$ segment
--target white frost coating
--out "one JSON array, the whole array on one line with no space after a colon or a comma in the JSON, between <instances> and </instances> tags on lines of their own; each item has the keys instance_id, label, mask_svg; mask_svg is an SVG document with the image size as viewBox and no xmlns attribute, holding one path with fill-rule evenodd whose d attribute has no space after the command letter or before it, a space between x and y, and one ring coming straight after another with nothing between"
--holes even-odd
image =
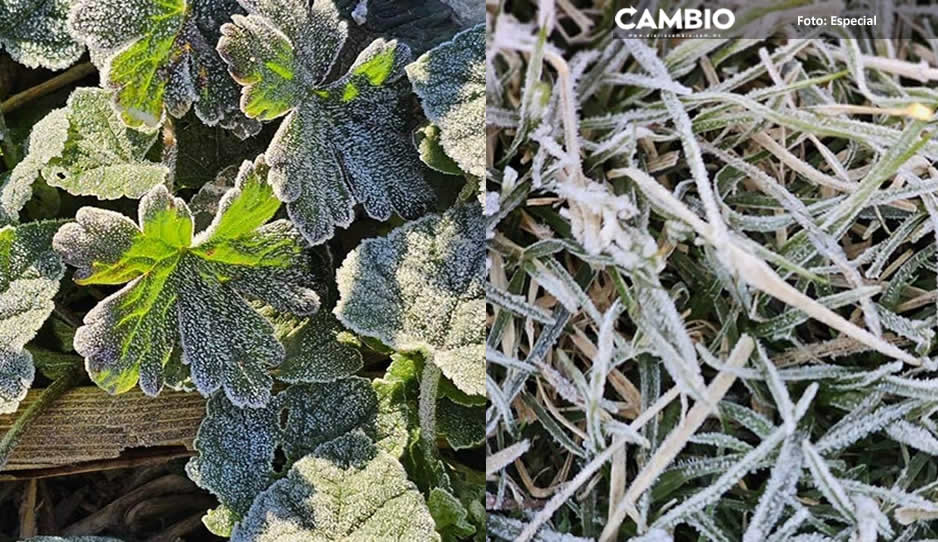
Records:
<instances>
[{"instance_id":1,"label":"white frost coating","mask_svg":"<svg viewBox=\"0 0 938 542\"><path fill-rule=\"evenodd\" d=\"M354 377L327 384L295 385L274 397L266 407L259 409L244 409L236 407L222 394L217 394L208 401L206 416L201 425L194 445L200 454L189 462L186 468L188 475L195 483L217 495L220 501L239 519L245 515L257 495L266 489L279 477L274 468L275 451L279 446L286 460L285 469L323 444L357 431L383 442L386 437L378 426L378 399L367 380Z\"/></svg>"},{"instance_id":2,"label":"white frost coating","mask_svg":"<svg viewBox=\"0 0 938 542\"><path fill-rule=\"evenodd\" d=\"M244 521L235 528L231 538L232 542L325 542L339 540L350 542L437 542L441 540L424 499L397 460L386 452L376 450L367 438L351 436L327 444L295 464L285 479L278 481L258 497Z\"/></svg>"},{"instance_id":3,"label":"white frost coating","mask_svg":"<svg viewBox=\"0 0 938 542\"><path fill-rule=\"evenodd\" d=\"M454 207L441 216L434 215L403 225L384 238L368 239L347 257L336 275L341 298L333 311L347 327L359 333L374 337L398 351L419 351L435 364L460 390L473 395L485 395L484 326L485 302L482 284L484 264L483 222L480 208L475 202Z\"/></svg>"},{"instance_id":4,"label":"white frost coating","mask_svg":"<svg viewBox=\"0 0 938 542\"><path fill-rule=\"evenodd\" d=\"M14 60L31 68L42 67L54 70L64 69L79 59L85 49L67 32L66 21L70 0L3 0L0 4L0 44Z\"/></svg>"},{"instance_id":5,"label":"white frost coating","mask_svg":"<svg viewBox=\"0 0 938 542\"><path fill-rule=\"evenodd\" d=\"M234 13L242 12L235 0L78 0L71 3L68 23L72 34L86 44L101 73L102 87L114 89L114 104L127 124L152 128L160 125L166 112L177 118L183 116L193 106L199 119L210 126L219 125L244 138L259 132L261 124L244 116L238 108L238 87L225 70L225 66L213 48L219 36L219 27Z\"/></svg>"},{"instance_id":6,"label":"white frost coating","mask_svg":"<svg viewBox=\"0 0 938 542\"><path fill-rule=\"evenodd\" d=\"M101 199L114 199L124 197L139 198L155 185L164 182L169 172L167 166L147 160L145 156L157 137L156 133L149 134L130 129L123 124L110 106L110 93L104 90L88 88L78 88L70 95L66 107L52 112L37 123L30 134L29 151L23 161L17 165L12 174L17 183L33 183L40 174L50 186L60 187L74 195L93 195Z\"/></svg>"},{"instance_id":7,"label":"white frost coating","mask_svg":"<svg viewBox=\"0 0 938 542\"><path fill-rule=\"evenodd\" d=\"M485 66L484 62L485 46L485 34L484 25L480 24L458 34L450 41L442 44L423 55L405 69L415 91L420 96L424 111L430 121L440 127L442 145L447 154L465 171L474 176L481 178L485 175Z\"/></svg>"},{"instance_id":8,"label":"white frost coating","mask_svg":"<svg viewBox=\"0 0 938 542\"><path fill-rule=\"evenodd\" d=\"M320 244L333 236L336 227L346 228L354 218L353 206L360 202L370 217L386 221L393 213L413 219L425 212L435 197L423 177L419 159L409 142L409 111L404 97L409 93L403 74L412 54L406 45L378 38L359 54L349 71L331 83L325 81L347 37L347 27L332 2L250 0L242 2L250 14L223 26L218 51L233 77L242 84L241 108L251 118L269 120L286 115L264 156L271 167L270 181L281 201L286 202L290 218L311 244Z\"/></svg>"},{"instance_id":9,"label":"white frost coating","mask_svg":"<svg viewBox=\"0 0 938 542\"><path fill-rule=\"evenodd\" d=\"M0 226L10 224L15 224L19 218L19 213L32 196L32 188L30 176L25 176L14 179L10 172L5 172L0 175Z\"/></svg>"},{"instance_id":10,"label":"white frost coating","mask_svg":"<svg viewBox=\"0 0 938 542\"><path fill-rule=\"evenodd\" d=\"M243 163L234 187L222 198L216 218L209 228L194 238L192 214L181 199L172 197L161 183L140 199L139 225L120 214L95 208L81 208L74 223L64 225L55 236L53 245L69 264L76 266L75 280L93 284L129 284L91 309L74 338L75 350L85 357L87 369L94 382L111 393L122 393L138 383L144 392L155 396L164 384L164 370L177 339L182 347L182 362L190 366L192 381L204 396L222 387L235 405L261 407L269 400L272 380L266 369L280 364L285 348L274 338L272 325L252 308L244 297L261 299L281 310L305 316L318 310L318 297L311 285L311 264L300 235L285 220L263 225L280 207L265 180L267 168L262 159Z\"/></svg>"},{"instance_id":11,"label":"white frost coating","mask_svg":"<svg viewBox=\"0 0 938 542\"><path fill-rule=\"evenodd\" d=\"M481 446L485 439L484 425L479 422L485 418L485 409L481 406L466 406L442 397L437 403L436 420L436 428L439 435L445 438L453 449L467 449Z\"/></svg>"},{"instance_id":12,"label":"white frost coating","mask_svg":"<svg viewBox=\"0 0 938 542\"><path fill-rule=\"evenodd\" d=\"M54 309L53 297L59 289L59 281L64 273L64 266L58 255L52 250L51 241L59 222L36 222L15 227L7 226L0 229L0 413L10 413L15 411L31 385L35 372L30 353L23 348L33 337Z\"/></svg>"},{"instance_id":13,"label":"white frost coating","mask_svg":"<svg viewBox=\"0 0 938 542\"><path fill-rule=\"evenodd\" d=\"M655 528L648 531L646 534L630 538L628 542L673 542L673 537L664 530Z\"/></svg>"}]
</instances>

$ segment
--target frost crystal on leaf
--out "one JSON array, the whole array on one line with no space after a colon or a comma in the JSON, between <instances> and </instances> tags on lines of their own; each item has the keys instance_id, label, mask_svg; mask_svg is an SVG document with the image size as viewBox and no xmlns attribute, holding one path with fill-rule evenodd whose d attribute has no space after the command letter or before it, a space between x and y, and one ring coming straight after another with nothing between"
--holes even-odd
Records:
<instances>
[{"instance_id":1,"label":"frost crystal on leaf","mask_svg":"<svg viewBox=\"0 0 938 542\"><path fill-rule=\"evenodd\" d=\"M50 113L33 127L30 137L29 152L12 173L14 183L32 184L37 176L41 175L49 185L63 188L70 193L78 195L93 195L101 199L114 199L122 197L139 198L155 185L165 181L169 171L166 166L146 160L145 156L157 137L155 133L144 133L125 127L109 104L109 92L100 89L78 88L70 95L66 107Z\"/></svg>"},{"instance_id":2,"label":"frost crystal on leaf","mask_svg":"<svg viewBox=\"0 0 938 542\"><path fill-rule=\"evenodd\" d=\"M345 17L352 20L365 33L402 41L418 54L423 52L451 38L461 27L450 12L450 8L439 0L335 0L336 6Z\"/></svg>"},{"instance_id":3,"label":"frost crystal on leaf","mask_svg":"<svg viewBox=\"0 0 938 542\"><path fill-rule=\"evenodd\" d=\"M481 445L485 439L484 426L478 422L485 418L485 410L481 407L464 406L447 399L441 399L437 405L437 430L447 441L453 449L466 449Z\"/></svg>"},{"instance_id":4,"label":"frost crystal on leaf","mask_svg":"<svg viewBox=\"0 0 938 542\"><path fill-rule=\"evenodd\" d=\"M242 138L260 131L260 124L245 117L238 109L237 101L238 89L226 72L224 64L214 50L220 26L233 13L240 11L235 0L77 0L72 6L68 21L73 33L88 46L92 59L100 69L103 86L114 89L114 103L124 122L133 127L153 128L162 123L164 110L176 117L181 117L193 106L198 117L208 125L219 125L233 130Z\"/></svg>"},{"instance_id":5,"label":"frost crystal on leaf","mask_svg":"<svg viewBox=\"0 0 938 542\"><path fill-rule=\"evenodd\" d=\"M367 438L360 434L352 434L321 446L319 450L294 464L287 477L278 481L258 497L244 521L232 533L232 542L284 542L295 541L324 542L334 540L354 542L386 541L393 542L426 542L439 541L440 537L434 530L434 521L421 494L407 476L401 464L391 455L375 448Z\"/></svg>"},{"instance_id":6,"label":"frost crystal on leaf","mask_svg":"<svg viewBox=\"0 0 938 542\"><path fill-rule=\"evenodd\" d=\"M311 243L318 244L332 237L336 226L347 227L354 218L353 205L361 202L369 216L385 221L395 212L409 219L421 215L434 198L422 175L419 159L408 141L407 85L402 73L411 53L405 44L377 39L361 52L347 73L332 82L325 81L347 37L347 26L330 0L319 0L308 6L306 1L244 0L249 16L233 15L233 23L223 25L218 50L234 78L243 85L240 108L250 117L268 121L286 114L265 155L271 167L270 180L294 223Z\"/></svg>"},{"instance_id":7,"label":"frost crystal on leaf","mask_svg":"<svg viewBox=\"0 0 938 542\"><path fill-rule=\"evenodd\" d=\"M476 177L483 177L485 172L486 147L484 126L485 120L485 34L484 25L480 24L458 34L451 40L422 55L418 60L405 68L415 91L420 96L424 110L429 120L440 128L440 142L447 155L451 158L465 171Z\"/></svg>"},{"instance_id":8,"label":"frost crystal on leaf","mask_svg":"<svg viewBox=\"0 0 938 542\"><path fill-rule=\"evenodd\" d=\"M181 345L183 363L190 366L193 383L204 396L222 387L234 404L258 407L268 403L272 381L266 370L281 363L285 348L274 338L272 325L254 310L245 299L262 299L279 310L306 315L318 310L318 297L309 283L309 261L302 238L285 219L266 224L280 206L266 180L267 167L260 158L254 163L243 163L234 188L224 195L212 225L194 237L191 211L181 199L172 197L163 185L157 185L139 201L139 226L123 215L107 210L85 207L76 212L76 223L64 225L52 242L66 262L76 267L75 280L80 284L129 284L91 309L74 338L75 350L85 357L88 374L101 387L112 393L122 393L138 383L145 393L156 395L164 384L164 369L178 340Z\"/></svg>"},{"instance_id":9,"label":"frost crystal on leaf","mask_svg":"<svg viewBox=\"0 0 938 542\"><path fill-rule=\"evenodd\" d=\"M482 287L484 264L483 222L480 207L476 204L464 204L451 209L441 216L429 216L397 228L386 237L366 240L346 258L337 274L340 299L334 312L347 327L359 333L374 337L398 351L420 351L431 361L461 390L472 395L485 395L484 327L485 301Z\"/></svg>"},{"instance_id":10,"label":"frost crystal on leaf","mask_svg":"<svg viewBox=\"0 0 938 542\"><path fill-rule=\"evenodd\" d=\"M350 345L340 341L338 335L343 329L333 314L327 311L320 311L288 333L282 340L286 350L285 360L276 372L278 380L290 383L330 382L356 373L362 366L362 358L360 352Z\"/></svg>"},{"instance_id":11,"label":"frost crystal on leaf","mask_svg":"<svg viewBox=\"0 0 938 542\"><path fill-rule=\"evenodd\" d=\"M266 407L261 409L239 409L222 394L215 395L208 402L206 414L194 445L200 454L187 465L188 475L200 486L211 491L239 518L246 514L255 497L280 476L274 468L275 452L279 449L286 459L285 470L301 458L313 452L321 445L356 430L383 443L395 441L380 430L378 422L378 399L367 380L355 377L326 384L295 385L274 397Z\"/></svg>"},{"instance_id":12,"label":"frost crystal on leaf","mask_svg":"<svg viewBox=\"0 0 938 542\"><path fill-rule=\"evenodd\" d=\"M31 68L42 67L54 70L64 69L79 59L84 49L68 32L66 22L70 0L4 0L0 5L0 44L14 60Z\"/></svg>"},{"instance_id":13,"label":"frost crystal on leaf","mask_svg":"<svg viewBox=\"0 0 938 542\"><path fill-rule=\"evenodd\" d=\"M32 196L32 191L31 180L28 176L24 178L16 178L12 177L11 172L5 172L0 175L0 226L15 223L19 221L19 212Z\"/></svg>"},{"instance_id":14,"label":"frost crystal on leaf","mask_svg":"<svg viewBox=\"0 0 938 542\"><path fill-rule=\"evenodd\" d=\"M30 353L23 349L25 344L32 339L54 308L52 299L59 287L59 281L65 272L60 257L51 249L52 238L60 224L56 222L38 222L16 226L7 226L0 229L0 413L10 413L16 410L20 400L24 398L33 379L35 371Z\"/></svg>"}]
</instances>

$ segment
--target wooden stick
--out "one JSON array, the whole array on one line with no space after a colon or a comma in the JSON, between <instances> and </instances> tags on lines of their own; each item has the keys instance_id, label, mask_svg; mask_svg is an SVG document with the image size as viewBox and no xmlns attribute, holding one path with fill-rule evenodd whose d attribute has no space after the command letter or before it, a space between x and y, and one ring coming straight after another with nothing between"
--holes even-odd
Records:
<instances>
[{"instance_id":1,"label":"wooden stick","mask_svg":"<svg viewBox=\"0 0 938 542\"><path fill-rule=\"evenodd\" d=\"M0 103L0 112L6 113L22 106L34 99L41 97L82 79L95 72L96 68L89 62L85 62L74 66L62 73L35 86L13 95Z\"/></svg>"},{"instance_id":2,"label":"wooden stick","mask_svg":"<svg viewBox=\"0 0 938 542\"><path fill-rule=\"evenodd\" d=\"M148 397L137 389L114 397L95 387L89 386L69 390L45 409L21 435L0 478L44 477L115 468L191 455L192 443L205 412L204 398L197 394L165 391L156 397ZM21 404L21 411L28 409L39 400L43 390L31 390ZM19 415L0 415L0 433L12 426Z\"/></svg>"}]
</instances>

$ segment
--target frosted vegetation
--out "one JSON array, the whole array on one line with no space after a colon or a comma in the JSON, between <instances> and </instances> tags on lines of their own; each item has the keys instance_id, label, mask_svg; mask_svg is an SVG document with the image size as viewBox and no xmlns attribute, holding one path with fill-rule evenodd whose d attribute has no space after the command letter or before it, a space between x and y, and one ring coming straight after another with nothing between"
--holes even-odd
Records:
<instances>
[{"instance_id":1,"label":"frosted vegetation","mask_svg":"<svg viewBox=\"0 0 938 542\"><path fill-rule=\"evenodd\" d=\"M486 63L488 183L485 205L488 244L486 422L488 535L492 540L545 541L923 541L938 538L938 359L935 354L938 217L938 143L934 142L938 55L907 3L896 2L888 21L905 29L905 40L848 40L837 34L795 40L757 39L624 40L611 35L613 4L541 0L488 6Z\"/></svg>"},{"instance_id":2,"label":"frosted vegetation","mask_svg":"<svg viewBox=\"0 0 938 542\"><path fill-rule=\"evenodd\" d=\"M201 520L208 532L240 542L349 541L449 542L485 540L483 455L485 398L484 176L484 31L479 10L461 2L290 0L93 0L0 2L0 46L13 60L30 67L66 69L87 51L90 61L23 93L34 119L12 131L0 110L0 414L16 413L32 386L38 390L0 443L0 471L23 433L72 385L95 385L104 393L186 391L206 397L206 411L185 474L219 501ZM109 538L48 536L34 541L113 541ZM72 83L95 71L101 88L77 87Z\"/></svg>"}]
</instances>

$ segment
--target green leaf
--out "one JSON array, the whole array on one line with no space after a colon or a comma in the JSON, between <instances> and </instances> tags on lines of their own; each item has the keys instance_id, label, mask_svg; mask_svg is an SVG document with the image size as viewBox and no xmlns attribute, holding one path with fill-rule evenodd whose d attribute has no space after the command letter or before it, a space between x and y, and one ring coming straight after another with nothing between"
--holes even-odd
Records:
<instances>
[{"instance_id":1,"label":"green leaf","mask_svg":"<svg viewBox=\"0 0 938 542\"><path fill-rule=\"evenodd\" d=\"M40 371L42 375L51 380L55 380L65 375L73 368L82 364L83 362L82 358L73 354L66 354L52 351L41 348L31 346L26 349L31 354L34 367Z\"/></svg>"},{"instance_id":2,"label":"green leaf","mask_svg":"<svg viewBox=\"0 0 938 542\"><path fill-rule=\"evenodd\" d=\"M92 59L100 69L103 86L114 89L114 103L124 123L136 128L153 128L161 125L165 111L177 118L182 116L192 107L203 122L213 126L217 124L235 131L241 138L256 134L260 129L260 123L246 118L239 110L237 103L237 86L228 75L214 48L219 36L219 27L230 15L241 11L235 0L78 0L73 3L69 17L69 23L74 35L88 46Z\"/></svg>"},{"instance_id":3,"label":"green leaf","mask_svg":"<svg viewBox=\"0 0 938 542\"><path fill-rule=\"evenodd\" d=\"M462 172L459 165L451 158L446 153L442 146L440 129L437 125L430 124L417 130L414 134L414 142L420 155L420 158L426 165L439 172L452 175L460 175Z\"/></svg>"},{"instance_id":4,"label":"green leaf","mask_svg":"<svg viewBox=\"0 0 938 542\"><path fill-rule=\"evenodd\" d=\"M375 337L399 352L418 351L438 366L457 388L470 395L485 395L484 324L485 314L483 289L484 251L484 227L479 205L471 203L457 206L441 216L429 216L397 228L386 237L366 240L346 258L337 274L340 299L334 312L347 327L358 333Z\"/></svg>"},{"instance_id":5,"label":"green leaf","mask_svg":"<svg viewBox=\"0 0 938 542\"><path fill-rule=\"evenodd\" d=\"M382 449L392 448L400 437L383 433L378 421L378 400L368 381L361 378L354 377L323 384L293 385L273 398L266 407L258 409L239 408L222 394L215 395L208 402L206 416L199 430L195 443L199 456L189 461L186 472L195 483L217 495L221 503L227 507L239 518L246 514L255 497L268 487L298 460L316 450L320 445L357 431L377 440ZM285 462L281 471L275 470L275 451L282 451Z\"/></svg>"},{"instance_id":6,"label":"green leaf","mask_svg":"<svg viewBox=\"0 0 938 542\"><path fill-rule=\"evenodd\" d=\"M459 500L447 491L440 488L433 488L427 501L429 511L435 522L437 532L441 535L443 542L456 542L474 534L477 528L467 521L469 513Z\"/></svg>"},{"instance_id":7,"label":"green leaf","mask_svg":"<svg viewBox=\"0 0 938 542\"><path fill-rule=\"evenodd\" d=\"M440 45L420 57L406 69L415 91L421 98L424 111L430 121L440 128L440 141L445 152L466 172L481 179L485 173L486 148L485 139L485 31L482 23L458 34L450 41Z\"/></svg>"},{"instance_id":8,"label":"green leaf","mask_svg":"<svg viewBox=\"0 0 938 542\"><path fill-rule=\"evenodd\" d=\"M407 449L409 442L417 438L411 434L419 424L416 414L416 391L418 375L418 362L412 358L398 354L394 354L383 378L373 380L372 385L378 399L378 414L377 422L380 434L389 435L384 441L384 449L397 457L401 457Z\"/></svg>"},{"instance_id":9,"label":"green leaf","mask_svg":"<svg viewBox=\"0 0 938 542\"><path fill-rule=\"evenodd\" d=\"M208 510L202 519L203 525L213 534L223 537L230 537L233 529L238 520L238 516L227 506L221 505L216 508Z\"/></svg>"},{"instance_id":10,"label":"green leaf","mask_svg":"<svg viewBox=\"0 0 938 542\"><path fill-rule=\"evenodd\" d=\"M430 188L423 176L417 155L407 142L409 114L406 97L408 93L403 67L411 59L408 46L392 41L376 40L360 53L348 72L332 82L325 81L347 37L347 27L331 2L254 0L248 4L249 16L234 15L232 23L223 26L218 50L234 78L243 85L240 108L250 117L268 120L286 115L265 154L271 167L271 181L279 198L286 203L289 216L309 241L315 245L332 237L336 226L347 227L355 218L353 207L359 202L373 219L388 220L393 212L410 219L421 215L434 199Z\"/></svg>"},{"instance_id":11,"label":"green leaf","mask_svg":"<svg viewBox=\"0 0 938 542\"><path fill-rule=\"evenodd\" d=\"M120 540L115 538L107 537L87 536L65 537L67 538L52 536L40 536L22 540L21 542L123 542Z\"/></svg>"},{"instance_id":12,"label":"green leaf","mask_svg":"<svg viewBox=\"0 0 938 542\"><path fill-rule=\"evenodd\" d=\"M459 404L444 398L439 400L437 404L437 432L445 438L452 448L457 449L473 448L481 445L485 439L485 409L481 406L470 407Z\"/></svg>"},{"instance_id":13,"label":"green leaf","mask_svg":"<svg viewBox=\"0 0 938 542\"><path fill-rule=\"evenodd\" d=\"M411 542L439 541L440 537L434 530L434 522L421 494L408 479L402 466L392 455L377 449L362 435L350 435L321 447L315 454L305 457L294 465L285 479L276 482L256 500L245 520L233 532L231 542L285 542L297 540L316 542L339 540L354 542L386 541Z\"/></svg>"},{"instance_id":14,"label":"green leaf","mask_svg":"<svg viewBox=\"0 0 938 542\"><path fill-rule=\"evenodd\" d=\"M253 163L243 163L234 188L227 192L211 225L195 237L191 211L181 199L172 197L163 185L157 185L139 201L139 226L123 215L107 210L85 207L76 213L76 223L64 225L54 238L54 245L66 262L76 267L75 280L78 284L129 284L101 302L84 317L84 325L76 331L74 346L83 357L92 380L110 393L122 393L139 383L145 393L156 395L164 384L164 369L177 342L181 344L183 363L190 366L192 381L204 396L222 387L233 403L258 407L268 403L272 381L266 370L281 363L285 351L273 334L273 328L245 299L262 299L279 310L306 315L318 310L318 297L310 283L310 264L303 240L287 221L279 220L266 224L280 206L266 180L267 167L261 156Z\"/></svg>"},{"instance_id":15,"label":"green leaf","mask_svg":"<svg viewBox=\"0 0 938 542\"><path fill-rule=\"evenodd\" d=\"M139 198L155 185L165 181L169 172L165 165L148 161L145 156L157 137L156 133L148 134L125 127L109 104L109 92L100 89L80 88L71 93L65 108L53 111L35 125L30 135L29 152L13 171L13 177L32 184L40 173L49 185L62 188L74 195L93 195L101 199L114 199L124 197Z\"/></svg>"},{"instance_id":16,"label":"green leaf","mask_svg":"<svg viewBox=\"0 0 938 542\"><path fill-rule=\"evenodd\" d=\"M59 226L60 222L38 222L0 228L0 413L14 412L26 394L33 379L35 371L31 354L23 348L35 335L54 308L53 297L58 291L60 280L64 273L64 266L60 258L52 249L52 238Z\"/></svg>"},{"instance_id":17,"label":"green leaf","mask_svg":"<svg viewBox=\"0 0 938 542\"><path fill-rule=\"evenodd\" d=\"M76 62L85 49L69 34L66 23L70 0L4 0L0 5L0 44L14 60L31 68L42 67L54 70L63 69Z\"/></svg>"}]
</instances>

